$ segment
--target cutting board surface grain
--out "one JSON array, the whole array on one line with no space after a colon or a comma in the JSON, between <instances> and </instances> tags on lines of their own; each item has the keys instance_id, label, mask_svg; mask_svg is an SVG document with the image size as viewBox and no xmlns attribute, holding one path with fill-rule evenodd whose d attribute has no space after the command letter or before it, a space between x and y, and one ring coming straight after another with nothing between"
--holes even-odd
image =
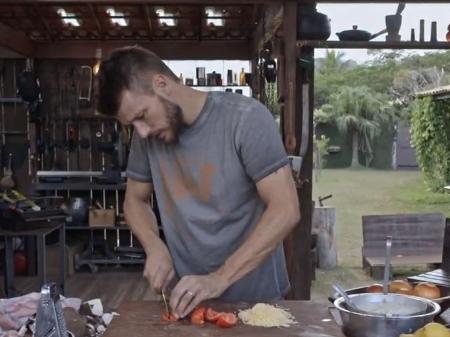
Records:
<instances>
[{"instance_id":1,"label":"cutting board surface grain","mask_svg":"<svg viewBox=\"0 0 450 337\"><path fill-rule=\"evenodd\" d=\"M124 302L119 309L120 316L115 317L103 337L231 337L344 337L339 326L333 321L326 305L308 301L281 301L273 303L290 311L298 323L288 328L268 328L247 326L240 322L237 326L227 329L220 328L210 322L201 327L193 325L187 320L176 322L166 322L161 319L161 315L164 309L162 303L155 301ZM253 306L248 303L225 303L218 301L212 301L205 305L220 311L237 312L241 309L246 309Z\"/></svg>"}]
</instances>

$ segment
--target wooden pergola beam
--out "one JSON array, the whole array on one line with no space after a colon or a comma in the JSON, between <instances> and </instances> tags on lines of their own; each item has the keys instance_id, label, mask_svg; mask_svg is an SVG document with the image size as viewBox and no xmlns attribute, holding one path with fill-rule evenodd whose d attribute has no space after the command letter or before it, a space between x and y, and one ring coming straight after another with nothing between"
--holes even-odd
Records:
<instances>
[{"instance_id":1,"label":"wooden pergola beam","mask_svg":"<svg viewBox=\"0 0 450 337\"><path fill-rule=\"evenodd\" d=\"M34 45L25 34L19 31L14 30L0 22L0 46L4 47L22 55L26 57L32 56L34 49Z\"/></svg>"},{"instance_id":2,"label":"wooden pergola beam","mask_svg":"<svg viewBox=\"0 0 450 337\"><path fill-rule=\"evenodd\" d=\"M90 3L88 3L88 7L92 17L93 18L100 36L102 40L103 38L104 40L104 32L100 22L99 18L97 14L96 8Z\"/></svg>"},{"instance_id":3,"label":"wooden pergola beam","mask_svg":"<svg viewBox=\"0 0 450 337\"><path fill-rule=\"evenodd\" d=\"M87 3L103 5L107 4L128 5L140 5L144 4L155 5L205 5L212 6L216 5L218 6L233 5L237 6L244 5L258 4L279 3L283 3L283 0L163 0L165 1L157 0L75 0L77 1L71 0L2 0L1 4L51 4L49 5L65 4L71 5L78 4L85 4Z\"/></svg>"},{"instance_id":4,"label":"wooden pergola beam","mask_svg":"<svg viewBox=\"0 0 450 337\"><path fill-rule=\"evenodd\" d=\"M234 41L205 40L201 41L192 40L160 41L125 40L123 41L71 41L47 43L40 43L35 45L35 50L34 57L38 59L53 59L57 58L70 59L94 59L96 49L101 48L104 56L108 54L114 49L131 45L139 45L154 52L164 59L171 60L218 59L234 59L249 60L251 57L251 44L248 40Z\"/></svg>"},{"instance_id":5,"label":"wooden pergola beam","mask_svg":"<svg viewBox=\"0 0 450 337\"><path fill-rule=\"evenodd\" d=\"M124 5L141 4L162 5L160 4L171 5L208 5L212 6L217 5L238 5L279 3L283 4L286 0L163 0L165 1L157 0L75 0L2 0L1 4L50 4L54 5L59 4L81 4L85 3L100 4L119 4ZM321 3L340 3L344 4L361 3L371 3L374 1L364 0L299 0L295 2L300 4ZM421 0L409 0L408 3L424 3L427 1ZM448 0L432 0L432 3L448 3ZM392 3L392 0L377 0L376 3Z\"/></svg>"},{"instance_id":6,"label":"wooden pergola beam","mask_svg":"<svg viewBox=\"0 0 450 337\"><path fill-rule=\"evenodd\" d=\"M144 4L143 7L143 13L144 19L146 22L146 27L149 38L151 41L152 37L153 27L150 15L150 10L148 6L149 5Z\"/></svg>"}]
</instances>

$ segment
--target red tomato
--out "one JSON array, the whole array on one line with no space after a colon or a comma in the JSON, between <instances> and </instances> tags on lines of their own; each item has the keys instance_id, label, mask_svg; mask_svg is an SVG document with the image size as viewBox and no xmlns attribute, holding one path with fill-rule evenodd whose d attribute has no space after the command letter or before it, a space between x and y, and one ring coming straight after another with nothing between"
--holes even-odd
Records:
<instances>
[{"instance_id":1,"label":"red tomato","mask_svg":"<svg viewBox=\"0 0 450 337\"><path fill-rule=\"evenodd\" d=\"M217 325L222 328L229 328L236 325L238 321L237 316L232 313L221 313L216 322Z\"/></svg>"},{"instance_id":2,"label":"red tomato","mask_svg":"<svg viewBox=\"0 0 450 337\"><path fill-rule=\"evenodd\" d=\"M216 322L220 315L224 314L225 313L218 312L212 309L213 308L208 308L206 311L205 317L206 321L211 322Z\"/></svg>"},{"instance_id":3,"label":"red tomato","mask_svg":"<svg viewBox=\"0 0 450 337\"><path fill-rule=\"evenodd\" d=\"M206 310L204 307L195 308L191 315L191 323L195 325L203 325L205 321L205 314Z\"/></svg>"},{"instance_id":4,"label":"red tomato","mask_svg":"<svg viewBox=\"0 0 450 337\"><path fill-rule=\"evenodd\" d=\"M172 321L170 322L177 321L177 318L171 313L167 314L165 311L162 315L162 319L166 321Z\"/></svg>"}]
</instances>

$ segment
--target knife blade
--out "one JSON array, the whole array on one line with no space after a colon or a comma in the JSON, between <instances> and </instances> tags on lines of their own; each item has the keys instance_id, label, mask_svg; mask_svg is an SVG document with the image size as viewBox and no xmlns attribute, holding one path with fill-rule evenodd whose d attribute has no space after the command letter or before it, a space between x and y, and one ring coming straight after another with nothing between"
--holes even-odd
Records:
<instances>
[{"instance_id":1,"label":"knife blade","mask_svg":"<svg viewBox=\"0 0 450 337\"><path fill-rule=\"evenodd\" d=\"M161 295L165 308L167 316L171 315L170 314L170 312L166 297L164 291L165 290L161 290Z\"/></svg>"}]
</instances>

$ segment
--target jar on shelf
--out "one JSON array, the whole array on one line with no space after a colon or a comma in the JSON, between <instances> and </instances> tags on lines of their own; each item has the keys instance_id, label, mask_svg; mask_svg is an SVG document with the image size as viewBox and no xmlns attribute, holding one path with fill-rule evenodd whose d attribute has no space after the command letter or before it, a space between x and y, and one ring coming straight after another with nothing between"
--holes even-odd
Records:
<instances>
[{"instance_id":1,"label":"jar on shelf","mask_svg":"<svg viewBox=\"0 0 450 337\"><path fill-rule=\"evenodd\" d=\"M244 68L242 68L240 73L239 80L239 84L240 86L244 86L246 83L245 77L245 73Z\"/></svg>"}]
</instances>

